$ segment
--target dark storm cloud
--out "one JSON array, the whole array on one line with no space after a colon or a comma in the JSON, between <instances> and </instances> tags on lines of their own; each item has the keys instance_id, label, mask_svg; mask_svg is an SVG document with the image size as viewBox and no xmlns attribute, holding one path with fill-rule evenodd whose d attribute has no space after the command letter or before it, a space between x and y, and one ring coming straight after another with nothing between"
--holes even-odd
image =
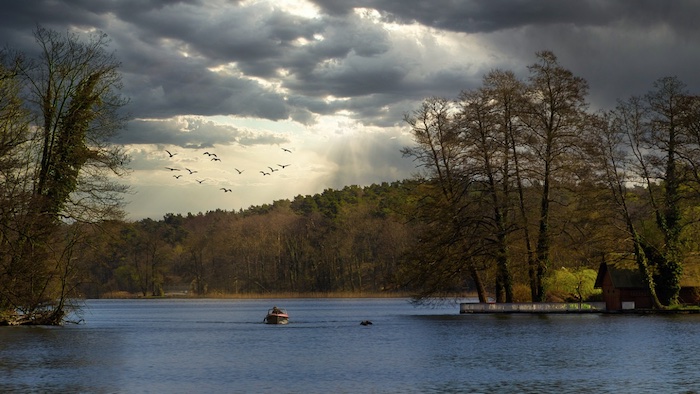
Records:
<instances>
[{"instance_id":1,"label":"dark storm cloud","mask_svg":"<svg viewBox=\"0 0 700 394\"><path fill-rule=\"evenodd\" d=\"M128 129L121 133L115 142L123 144L138 144L171 145L192 149L209 148L218 145L228 145L237 144L243 146L249 146L265 144L281 144L289 141L285 138L272 133L255 133L230 126L222 125L196 118L178 118L176 119L150 121L142 120L135 120L130 123Z\"/></svg>"},{"instance_id":2,"label":"dark storm cloud","mask_svg":"<svg viewBox=\"0 0 700 394\"><path fill-rule=\"evenodd\" d=\"M374 103L381 96L381 108L395 99L420 99L426 91L414 89L417 82L406 79L410 70L391 56L384 56L393 48L387 33L380 25L352 14L341 18L327 16L310 20L261 4L237 8L235 2L212 11L196 1L152 1L70 2L70 7L60 7L54 2L34 2L32 8L20 3L11 12L0 14L0 21L7 19L14 35L13 44L23 46L22 50L31 52L27 42L36 23L60 30L73 26L84 28L93 27L103 30L113 39L112 47L121 61L125 85L124 94L131 98L130 113L137 118L166 118L178 115L234 115L278 120L290 118L306 123L313 121L314 116L349 110L354 117L370 124L387 123ZM260 83L250 77L277 80L285 90L284 94ZM327 105L324 101L327 96L348 97L356 99ZM212 71L234 63L238 72ZM433 88L441 88L425 76L421 82ZM12 19L14 13L22 14L22 18ZM304 96L304 100L289 99ZM18 38L18 31L25 40ZM372 104L363 108L365 102Z\"/></svg>"},{"instance_id":3,"label":"dark storm cloud","mask_svg":"<svg viewBox=\"0 0 700 394\"><path fill-rule=\"evenodd\" d=\"M0 17L0 39L28 53L36 51L31 32L37 24L60 31L73 27L85 30L93 27L105 31L113 40L112 48L122 63L126 96L131 97L130 113L139 118L164 119L178 115L233 115L274 120L291 119L310 125L318 116L348 111L355 120L372 125L393 125L402 120L396 114L405 112L405 106L432 95L455 97L461 90L479 86L481 76L492 68L513 69L520 77L526 77L526 66L535 61L535 52L545 49L555 51L562 65L590 82L592 99L599 107L610 105L615 99L646 92L656 78L675 74L696 91L700 87L695 70L700 61L695 45L700 38L695 19L700 13L700 1L604 0L515 0L463 1L445 0L312 0L324 13L313 19L287 13L274 2L135 0L34 0L4 5ZM492 57L491 65L473 65L467 56L461 64L450 60L465 54L442 55L444 59L420 58L406 42L399 44L383 26L352 11L358 6L377 10L385 22L430 26L438 36L443 31L463 33L465 39L479 39L480 47L474 47ZM420 42L421 46L438 45L434 42Z\"/></svg>"},{"instance_id":4,"label":"dark storm cloud","mask_svg":"<svg viewBox=\"0 0 700 394\"><path fill-rule=\"evenodd\" d=\"M534 53L543 49L551 50L558 56L560 64L588 81L590 86L589 100L593 109L609 109L620 99L624 100L633 95L642 95L651 90L654 81L665 76L676 76L689 85L690 91L699 92L700 80L696 71L700 60L700 53L692 42L700 41L699 30L679 30L678 27L657 19L646 24L636 24L625 21L610 25L580 28L567 25L530 26L521 28L516 31L500 31L490 35L484 41L512 56L519 64L510 64L521 76L526 77L526 66L534 61ZM688 8L687 12L695 12Z\"/></svg>"},{"instance_id":5,"label":"dark storm cloud","mask_svg":"<svg viewBox=\"0 0 700 394\"><path fill-rule=\"evenodd\" d=\"M330 95L337 97L353 97L396 89L392 85L396 85L403 77L404 72L390 59L383 57L391 48L387 32L379 26L357 17L352 16L345 19L332 18L315 21L312 28L303 34L296 34L296 39L303 38L310 43L298 48L287 48L275 58L262 61L241 62L242 70L254 69L263 63L273 62L278 69L286 69L290 74L283 81L281 86L295 93L322 99Z\"/></svg>"},{"instance_id":6,"label":"dark storm cloud","mask_svg":"<svg viewBox=\"0 0 700 394\"><path fill-rule=\"evenodd\" d=\"M340 97L354 97L367 95L380 91L394 92L398 90L403 80L406 76L406 71L398 67L389 67L381 61L377 62L365 61L355 67L351 64L346 64L336 67L323 68L315 71L309 75L305 76L303 80L287 83L286 86L296 91L302 91L310 95L322 97L329 95Z\"/></svg>"},{"instance_id":7,"label":"dark storm cloud","mask_svg":"<svg viewBox=\"0 0 700 394\"><path fill-rule=\"evenodd\" d=\"M250 10L238 13L219 15L220 20L212 20L191 6L199 2L115 2L71 2L70 6L56 7L56 13L42 12L42 4L32 3L31 9L23 3L13 10L23 18L13 19L13 12L0 13L3 29L14 29L4 37L12 38L10 44L25 52L31 53L35 50L31 32L37 23L61 31L70 25L82 27L93 26L108 33L114 42L112 46L121 62L125 78L126 94L132 98L131 113L138 117L165 117L181 114L209 115L220 114L232 114L273 119L286 119L289 114L281 96L241 75L226 75L213 73L209 68L235 61L239 62L244 73L255 76L265 76L275 71L269 66L263 66L266 60L270 65L283 50L277 48L281 41L314 33L293 34L280 23L284 16L275 12L255 22ZM107 22L108 12L120 17L125 26L112 26ZM260 34L259 29L269 24L269 34ZM183 58L180 52L190 52L192 57ZM51 5L60 2L48 2L46 9L52 10ZM72 11L64 15L65 8Z\"/></svg>"},{"instance_id":8,"label":"dark storm cloud","mask_svg":"<svg viewBox=\"0 0 700 394\"><path fill-rule=\"evenodd\" d=\"M254 5L242 8L226 7L220 9L177 7L145 13L123 15L122 20L140 29L139 36L148 41L152 37L162 40L172 40L180 45L180 49L194 55L200 55L212 65L240 62L240 67L245 74L262 77L276 76L277 68L284 66L286 53L292 48L295 41L299 39L311 39L322 28L318 24L262 5ZM159 45L156 40L153 45Z\"/></svg>"},{"instance_id":9,"label":"dark storm cloud","mask_svg":"<svg viewBox=\"0 0 700 394\"><path fill-rule=\"evenodd\" d=\"M241 116L257 117L274 120L286 119L290 114L283 97L253 81L241 78L221 76L197 65L183 64L176 67L171 63L154 73L137 75L133 74L126 76L125 86L131 92L132 102L129 110L137 117L165 118L182 114L195 115L224 115L235 114Z\"/></svg>"},{"instance_id":10,"label":"dark storm cloud","mask_svg":"<svg viewBox=\"0 0 700 394\"><path fill-rule=\"evenodd\" d=\"M461 1L447 0L421 1L391 0L362 1L358 0L310 0L330 15L346 15L357 7L373 8L381 12L388 21L403 23L416 23L441 29L469 33L486 33L532 25L565 24L601 26L622 20L641 25L660 22L672 24L674 28L695 30L697 13L700 9L698 2L691 0L668 1L646 0L517 0L465 0Z\"/></svg>"},{"instance_id":11,"label":"dark storm cloud","mask_svg":"<svg viewBox=\"0 0 700 394\"><path fill-rule=\"evenodd\" d=\"M36 23L59 29L61 24L102 29L111 37L125 77L125 94L131 98L130 114L143 118L165 118L181 114L196 115L236 115L277 120L291 118L307 123L312 119L318 108L342 110L339 106L330 107L323 104L325 96L352 97L392 92L404 97L408 92L401 93L406 73L401 67L389 64L394 60L381 58L391 47L387 34L380 26L354 16L343 18L325 17L311 20L288 14L265 5L235 7L235 3L211 11L198 2L139 2L133 1L91 2L70 2L70 7L55 7L56 13L39 12L44 4L18 5L14 11L26 16L23 23L13 24L13 28L29 37ZM307 106L291 107L280 93L249 78L278 79L288 96L307 95ZM215 68L235 63L238 73L214 72ZM47 2L47 9L61 2ZM11 12L0 18L10 18ZM299 45L303 39L308 45ZM354 111L362 110L355 105Z\"/></svg>"},{"instance_id":12,"label":"dark storm cloud","mask_svg":"<svg viewBox=\"0 0 700 394\"><path fill-rule=\"evenodd\" d=\"M693 48L700 39L700 30L697 26L697 17L700 13L700 2L689 0L672 1L634 0L609 1L605 0L572 1L552 0L468 0L462 1L444 0L428 1L384 0L369 1L349 0L312 0L326 13L339 17L350 15L355 7L365 7L378 10L385 21L409 24L414 23L450 31L479 35L485 45L508 57L507 61L494 59L494 68L514 69L524 79L527 75L526 66L534 62L536 51L552 50L559 58L561 64L589 81L591 88L590 98L595 108L604 108L613 105L617 99L624 99L633 94L643 94L651 88L653 81L664 76L675 75L687 83L692 90L700 90L700 82L695 71L700 63L700 53ZM454 84L462 89L477 86L467 81L464 85ZM436 86L435 92L445 92Z\"/></svg>"}]
</instances>

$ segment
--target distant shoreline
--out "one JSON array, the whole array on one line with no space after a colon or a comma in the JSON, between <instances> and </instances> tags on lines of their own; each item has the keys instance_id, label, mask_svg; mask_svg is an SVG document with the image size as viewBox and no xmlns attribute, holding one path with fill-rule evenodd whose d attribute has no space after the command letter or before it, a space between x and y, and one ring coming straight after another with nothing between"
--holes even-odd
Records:
<instances>
[{"instance_id":1,"label":"distant shoreline","mask_svg":"<svg viewBox=\"0 0 700 394\"><path fill-rule=\"evenodd\" d=\"M106 293L98 298L85 298L88 299L291 299L314 298L411 298L413 294L405 292L364 292L360 293L348 292L286 292L264 293L251 293L229 294L216 293L203 295L200 296L182 292L167 293L162 296L142 296L144 295L125 292ZM459 298L467 297L469 296L459 296Z\"/></svg>"}]
</instances>

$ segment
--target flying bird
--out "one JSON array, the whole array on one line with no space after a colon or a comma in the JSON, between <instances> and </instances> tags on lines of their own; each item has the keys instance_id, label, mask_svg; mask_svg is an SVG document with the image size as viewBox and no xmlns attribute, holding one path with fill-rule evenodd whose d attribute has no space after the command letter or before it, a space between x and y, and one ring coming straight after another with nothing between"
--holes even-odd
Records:
<instances>
[{"instance_id":1,"label":"flying bird","mask_svg":"<svg viewBox=\"0 0 700 394\"><path fill-rule=\"evenodd\" d=\"M280 171L278 169L274 169L274 168L268 166L268 168L272 171L270 172Z\"/></svg>"},{"instance_id":2,"label":"flying bird","mask_svg":"<svg viewBox=\"0 0 700 394\"><path fill-rule=\"evenodd\" d=\"M226 194L226 192L230 192L233 190L225 188L220 188L220 190L223 190Z\"/></svg>"},{"instance_id":3,"label":"flying bird","mask_svg":"<svg viewBox=\"0 0 700 394\"><path fill-rule=\"evenodd\" d=\"M164 167L167 169L171 171L180 171L180 169L168 167Z\"/></svg>"},{"instance_id":4,"label":"flying bird","mask_svg":"<svg viewBox=\"0 0 700 394\"><path fill-rule=\"evenodd\" d=\"M267 173L263 171L258 171L265 176L266 175L270 175L270 173Z\"/></svg>"},{"instance_id":5,"label":"flying bird","mask_svg":"<svg viewBox=\"0 0 700 394\"><path fill-rule=\"evenodd\" d=\"M174 178L178 179L183 176L181 175L173 175Z\"/></svg>"},{"instance_id":6,"label":"flying bird","mask_svg":"<svg viewBox=\"0 0 700 394\"><path fill-rule=\"evenodd\" d=\"M199 171L192 170L188 168L184 168L187 170L187 172L188 170L190 175L198 172Z\"/></svg>"},{"instance_id":7,"label":"flying bird","mask_svg":"<svg viewBox=\"0 0 700 394\"><path fill-rule=\"evenodd\" d=\"M206 155L210 156L214 155L215 156L214 154L208 152L204 152L203 155Z\"/></svg>"},{"instance_id":8,"label":"flying bird","mask_svg":"<svg viewBox=\"0 0 700 394\"><path fill-rule=\"evenodd\" d=\"M244 170L240 170L236 168L234 168L238 173L239 174L243 174L241 173L245 171Z\"/></svg>"},{"instance_id":9,"label":"flying bird","mask_svg":"<svg viewBox=\"0 0 700 394\"><path fill-rule=\"evenodd\" d=\"M164 150L168 153L169 157L173 157L174 156L178 154L176 153L171 153L170 151L166 150Z\"/></svg>"},{"instance_id":10,"label":"flying bird","mask_svg":"<svg viewBox=\"0 0 700 394\"><path fill-rule=\"evenodd\" d=\"M217 157L214 157L210 160L213 161L220 161L222 160Z\"/></svg>"},{"instance_id":11,"label":"flying bird","mask_svg":"<svg viewBox=\"0 0 700 394\"><path fill-rule=\"evenodd\" d=\"M200 184L203 183L205 179L200 180L198 179L195 180Z\"/></svg>"},{"instance_id":12,"label":"flying bird","mask_svg":"<svg viewBox=\"0 0 700 394\"><path fill-rule=\"evenodd\" d=\"M288 152L288 153L292 153L292 151L286 148L281 148L282 150Z\"/></svg>"},{"instance_id":13,"label":"flying bird","mask_svg":"<svg viewBox=\"0 0 700 394\"><path fill-rule=\"evenodd\" d=\"M289 166L291 165L289 164L284 164L286 165L279 164L277 165L283 169Z\"/></svg>"}]
</instances>

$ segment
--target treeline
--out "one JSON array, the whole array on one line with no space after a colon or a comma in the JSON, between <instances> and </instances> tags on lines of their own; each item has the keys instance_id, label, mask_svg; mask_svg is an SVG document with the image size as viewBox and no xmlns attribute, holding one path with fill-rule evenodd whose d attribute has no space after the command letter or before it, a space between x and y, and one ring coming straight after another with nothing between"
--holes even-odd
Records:
<instances>
[{"instance_id":1,"label":"treeline","mask_svg":"<svg viewBox=\"0 0 700 394\"><path fill-rule=\"evenodd\" d=\"M407 214L413 195L413 183L406 181L365 187L349 186L341 190L328 190L313 196L298 196L292 200L282 200L236 212L219 210L195 214L168 214L161 220L146 219L134 222L110 221L93 228L89 246L80 255L81 271L87 273L80 290L88 297L98 297L121 292L158 297L166 292L187 292L194 295L346 292L356 294L403 291L405 287L399 277L401 264L416 236Z\"/></svg>"},{"instance_id":2,"label":"treeline","mask_svg":"<svg viewBox=\"0 0 700 394\"><path fill-rule=\"evenodd\" d=\"M423 280L430 272L423 265L431 263L424 255L438 253L437 249L424 249L426 242L430 242L430 221L417 218L434 186L431 182L416 179L364 186L348 186L340 190L329 189L315 195L298 196L291 200L281 200L235 212L220 210L194 214L167 214L160 220L145 219L132 222L118 220L103 222L86 233L88 241L76 256L83 275L79 289L84 297L160 296L176 294L196 296L231 296L293 294L410 294L418 297L427 289ZM555 220L557 228L571 228L552 238L560 271L548 290L552 299L576 299L579 292L586 296L593 294L592 285L600 255L603 227L584 209L572 207ZM431 297L452 297L477 293L477 286L469 272L453 272L451 279L440 281L440 289L430 293ZM495 295L498 269L488 255L469 258L483 282L486 295ZM517 301L529 301L526 260L513 258L513 272ZM575 227L587 227L592 230L584 235L574 231ZM484 241L475 238L470 241L477 245Z\"/></svg>"}]
</instances>

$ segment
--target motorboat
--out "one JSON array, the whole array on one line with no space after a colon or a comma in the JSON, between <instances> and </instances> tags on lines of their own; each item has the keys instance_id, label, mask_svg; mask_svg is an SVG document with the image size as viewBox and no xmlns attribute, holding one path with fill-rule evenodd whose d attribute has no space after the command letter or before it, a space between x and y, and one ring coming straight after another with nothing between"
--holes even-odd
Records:
<instances>
[{"instance_id":1,"label":"motorboat","mask_svg":"<svg viewBox=\"0 0 700 394\"><path fill-rule=\"evenodd\" d=\"M265 324L288 324L289 320L289 317L286 310L275 306L268 310L266 317L264 319Z\"/></svg>"}]
</instances>

